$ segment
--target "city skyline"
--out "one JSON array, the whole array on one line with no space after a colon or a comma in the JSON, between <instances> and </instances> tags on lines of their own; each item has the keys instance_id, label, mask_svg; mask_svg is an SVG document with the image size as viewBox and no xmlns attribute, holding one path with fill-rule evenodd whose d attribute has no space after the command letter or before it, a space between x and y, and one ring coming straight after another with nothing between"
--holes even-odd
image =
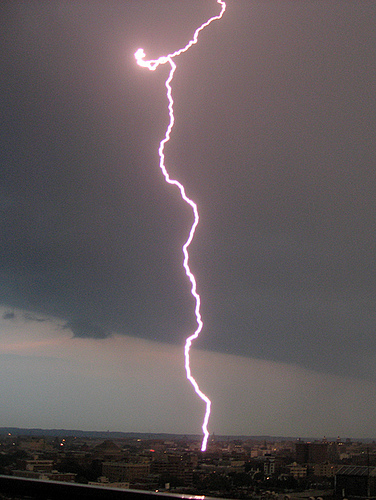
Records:
<instances>
[{"instance_id":1,"label":"city skyline","mask_svg":"<svg viewBox=\"0 0 376 500\"><path fill-rule=\"evenodd\" d=\"M181 58L173 83L177 120L166 155L169 171L182 181L199 206L201 219L191 251L191 262L202 299L203 331L193 350L192 362L199 382L214 402L209 430L218 434L303 434L371 436L376 405L375 278L375 63L373 55L375 5L371 2L228 1L225 18L204 31L201 42ZM2 261L0 287L0 374L4 383L0 419L3 425L106 429L172 432L200 434L203 408L184 379L183 341L194 328L193 304L181 265L181 246L190 227L191 214L164 181L158 169L157 147L167 124L164 69L146 75L135 63L133 54L141 45L151 57L180 48L202 22L219 10L215 0L186 2L71 2L52 0L46 3L4 2L1 8L3 68L0 85L4 122L1 134Z\"/></svg>"}]
</instances>

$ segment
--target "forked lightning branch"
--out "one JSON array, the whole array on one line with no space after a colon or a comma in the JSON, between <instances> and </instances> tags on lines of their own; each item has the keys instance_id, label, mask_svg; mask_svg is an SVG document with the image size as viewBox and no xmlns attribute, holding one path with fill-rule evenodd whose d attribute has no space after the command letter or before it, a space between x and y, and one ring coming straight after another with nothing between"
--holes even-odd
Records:
<instances>
[{"instance_id":1,"label":"forked lightning branch","mask_svg":"<svg viewBox=\"0 0 376 500\"><path fill-rule=\"evenodd\" d=\"M145 60L146 55L142 47L136 51L135 56L138 65L153 71L160 65L169 64L171 68L165 84L167 90L166 94L168 103L169 123L164 137L161 141L159 147L159 166L167 183L175 186L180 190L181 198L192 208L194 219L189 234L188 238L182 248L183 254L183 265L185 272L191 283L191 293L195 300L195 312L197 327L194 333L186 338L184 350L186 375L198 396L204 401L206 408L202 426L203 436L201 450L205 451L207 447L207 443L209 435L208 425L211 409L211 401L201 390L196 380L191 373L190 362L190 349L193 341L197 339L203 327L200 309L201 299L197 290L196 279L189 266L189 257L188 248L192 241L199 221L199 215L197 204L186 195L185 188L178 180L171 179L165 165L165 158L164 149L166 144L170 139L171 132L174 124L174 104L171 85L176 67L174 59L186 51L193 45L197 43L200 32L206 27L214 21L221 19L226 9L226 3L221 0L216 0L221 7L220 13L210 18L195 31L192 39L188 42L186 46L167 55L151 60Z\"/></svg>"}]
</instances>

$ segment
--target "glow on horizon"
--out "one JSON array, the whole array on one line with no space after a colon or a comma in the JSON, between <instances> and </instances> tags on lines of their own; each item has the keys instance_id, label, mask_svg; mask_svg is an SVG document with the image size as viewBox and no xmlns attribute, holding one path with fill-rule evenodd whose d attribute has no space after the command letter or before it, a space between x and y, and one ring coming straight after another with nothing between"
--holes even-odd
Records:
<instances>
[{"instance_id":1,"label":"glow on horizon","mask_svg":"<svg viewBox=\"0 0 376 500\"><path fill-rule=\"evenodd\" d=\"M202 427L203 435L201 450L205 451L207 447L207 443L209 436L208 425L211 409L211 401L201 390L196 380L192 375L190 365L190 350L193 340L197 339L203 327L200 309L201 301L200 296L197 291L196 279L189 266L189 257L188 248L192 241L199 221L199 216L197 204L186 195L185 188L178 180L171 179L165 166L165 158L164 149L165 145L170 139L171 131L175 122L171 84L177 64L172 59L187 51L193 45L197 43L199 34L202 30L215 20L221 19L226 9L226 3L222 0L217 0L217 3L221 5L221 10L219 14L210 18L195 31L192 39L188 42L186 46L174 52L156 59L149 60L145 60L146 55L142 47L136 51L135 56L138 65L153 71L160 65L169 63L171 68L165 84L167 91L169 118L169 123L164 137L161 141L159 147L159 155L160 159L159 166L167 183L177 186L180 192L182 198L193 210L194 220L190 230L188 238L182 248L184 257L183 261L183 265L185 272L191 283L191 293L195 300L195 312L197 327L194 333L186 338L184 351L186 375L198 396L205 402L206 408Z\"/></svg>"}]
</instances>

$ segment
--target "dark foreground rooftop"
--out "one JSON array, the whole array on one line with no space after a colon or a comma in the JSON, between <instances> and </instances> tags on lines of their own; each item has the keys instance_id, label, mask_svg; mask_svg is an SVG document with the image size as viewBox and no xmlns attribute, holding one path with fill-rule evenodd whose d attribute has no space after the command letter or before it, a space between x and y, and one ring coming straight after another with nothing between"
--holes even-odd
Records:
<instances>
[{"instance_id":1,"label":"dark foreground rooftop","mask_svg":"<svg viewBox=\"0 0 376 500\"><path fill-rule=\"evenodd\" d=\"M48 481L22 478L11 476L0 475L0 493L11 498L47 500L83 500L87 499L94 500L146 500L201 499L202 497L187 495L177 495L127 489L110 488L55 481Z\"/></svg>"}]
</instances>

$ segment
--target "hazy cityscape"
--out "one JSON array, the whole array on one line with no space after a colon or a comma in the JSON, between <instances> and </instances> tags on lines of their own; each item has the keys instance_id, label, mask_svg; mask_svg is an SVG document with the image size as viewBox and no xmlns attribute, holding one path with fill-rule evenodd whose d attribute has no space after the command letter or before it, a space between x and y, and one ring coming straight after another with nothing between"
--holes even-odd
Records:
<instances>
[{"instance_id":1,"label":"hazy cityscape","mask_svg":"<svg viewBox=\"0 0 376 500\"><path fill-rule=\"evenodd\" d=\"M207 452L200 452L200 436L192 436L125 433L107 433L60 430L52 431L2 428L0 436L0 471L2 475L43 480L85 484L100 487L229 498L250 499L285 499L318 498L333 499L376 496L376 440L363 440L322 438L314 440L274 437L229 437L211 435Z\"/></svg>"}]
</instances>

